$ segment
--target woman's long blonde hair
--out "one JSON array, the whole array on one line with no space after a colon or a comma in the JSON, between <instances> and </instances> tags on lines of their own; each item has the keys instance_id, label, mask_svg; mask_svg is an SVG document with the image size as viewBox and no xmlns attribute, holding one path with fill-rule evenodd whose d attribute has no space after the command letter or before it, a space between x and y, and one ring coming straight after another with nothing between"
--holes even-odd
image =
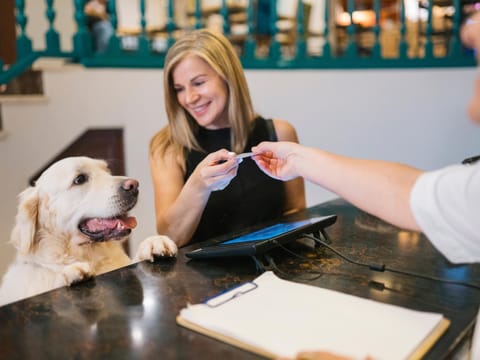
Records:
<instances>
[{"instance_id":1,"label":"woman's long blonde hair","mask_svg":"<svg viewBox=\"0 0 480 360\"><path fill-rule=\"evenodd\" d=\"M229 40L219 33L206 29L199 29L186 34L171 47L166 56L164 68L164 82L165 102L168 121L168 125L157 133L152 139L150 145L150 154L163 156L166 152L171 150L183 160L187 150L202 150L196 139L199 126L195 120L178 102L173 83L172 73L178 63L188 55L196 55L208 63L216 73L225 80L228 90L227 112L231 130L231 137L232 151L239 153L244 150L255 115L246 79L239 59Z\"/></svg>"}]
</instances>

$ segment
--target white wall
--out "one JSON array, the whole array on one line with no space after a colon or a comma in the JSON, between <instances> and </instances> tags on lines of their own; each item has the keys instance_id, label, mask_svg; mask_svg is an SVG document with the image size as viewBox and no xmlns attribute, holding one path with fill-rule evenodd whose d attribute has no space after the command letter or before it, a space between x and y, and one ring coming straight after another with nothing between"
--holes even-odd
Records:
<instances>
[{"instance_id":1,"label":"white wall","mask_svg":"<svg viewBox=\"0 0 480 360\"><path fill-rule=\"evenodd\" d=\"M467 118L465 108L472 89L476 69L439 69L435 70L382 70L360 71L319 70L297 71L246 71L256 109L266 117L286 118L296 126L301 143L352 156L400 161L425 169L430 169L452 163L457 163L464 158L479 153L480 129L475 128ZM0 200L0 275L11 259L13 252L7 241L14 221L17 194L26 187L27 179L88 127L124 126L125 132L127 174L140 180L141 199L135 211L139 224L134 233L134 243L155 232L153 203L148 162L148 143L152 135L166 123L164 109L161 70L142 70L76 69L66 71L51 71L44 74L45 89L48 100L44 102L2 104L4 123L8 136L0 142L0 171L1 177ZM334 195L307 183L307 196L309 206L330 199Z\"/></svg>"}]
</instances>

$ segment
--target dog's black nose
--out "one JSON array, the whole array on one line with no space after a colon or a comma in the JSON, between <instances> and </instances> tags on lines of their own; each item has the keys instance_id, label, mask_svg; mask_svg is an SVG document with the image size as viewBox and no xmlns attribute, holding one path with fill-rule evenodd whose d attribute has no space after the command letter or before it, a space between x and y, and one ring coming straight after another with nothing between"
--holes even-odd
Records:
<instances>
[{"instance_id":1,"label":"dog's black nose","mask_svg":"<svg viewBox=\"0 0 480 360\"><path fill-rule=\"evenodd\" d=\"M121 186L124 191L134 193L138 193L139 182L137 180L133 179L125 179L127 180L123 181Z\"/></svg>"}]
</instances>

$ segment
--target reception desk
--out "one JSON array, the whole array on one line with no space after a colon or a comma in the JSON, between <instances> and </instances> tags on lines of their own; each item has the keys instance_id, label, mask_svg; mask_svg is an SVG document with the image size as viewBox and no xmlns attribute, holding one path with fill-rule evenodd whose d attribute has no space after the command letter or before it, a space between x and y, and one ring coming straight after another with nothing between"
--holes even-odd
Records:
<instances>
[{"instance_id":1,"label":"reception desk","mask_svg":"<svg viewBox=\"0 0 480 360\"><path fill-rule=\"evenodd\" d=\"M0 308L0 359L199 359L261 359L258 356L178 326L174 318L187 303L196 303L259 275L255 262L249 258L206 260L188 260L184 254L193 247L180 248L178 258L140 263L99 276L92 280L70 287L62 288L21 301ZM300 241L288 245L289 250L302 255L298 257L281 248L272 251L271 255L281 272L295 280L417 310L443 313L452 322L447 331L426 355L425 359L439 359L450 358L468 346L480 301L480 290L471 287L389 272L377 272L345 261L325 247L315 247L308 241ZM342 200L335 200L307 209L309 215L338 214L337 222L327 229L332 245L348 257L366 263L384 264L388 267L430 276L480 285L480 265L453 266L419 233L403 231L362 212Z\"/></svg>"}]
</instances>

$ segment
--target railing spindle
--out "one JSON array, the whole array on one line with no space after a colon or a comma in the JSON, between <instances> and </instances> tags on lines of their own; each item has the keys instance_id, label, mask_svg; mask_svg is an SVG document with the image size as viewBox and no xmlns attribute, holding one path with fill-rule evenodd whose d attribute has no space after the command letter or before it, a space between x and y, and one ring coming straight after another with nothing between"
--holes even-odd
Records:
<instances>
[{"instance_id":1,"label":"railing spindle","mask_svg":"<svg viewBox=\"0 0 480 360\"><path fill-rule=\"evenodd\" d=\"M144 0L140 0L140 18L141 32L139 38L139 44L138 51L140 55L145 55L149 53L150 52L149 45L149 41L147 36L146 23L146 1Z\"/></svg>"},{"instance_id":2,"label":"railing spindle","mask_svg":"<svg viewBox=\"0 0 480 360\"><path fill-rule=\"evenodd\" d=\"M355 58L357 55L357 49L356 42L354 38L356 33L355 26L353 19L353 12L355 11L355 7L354 0L347 0L347 11L350 17L350 23L347 27L347 38L348 36L346 52L345 54L347 58Z\"/></svg>"},{"instance_id":3,"label":"railing spindle","mask_svg":"<svg viewBox=\"0 0 480 360\"><path fill-rule=\"evenodd\" d=\"M402 59L406 59L408 55L407 53L408 49L408 45L406 40L406 24L405 7L404 0L400 0L400 33L399 54L399 58Z\"/></svg>"},{"instance_id":4,"label":"railing spindle","mask_svg":"<svg viewBox=\"0 0 480 360\"><path fill-rule=\"evenodd\" d=\"M425 33L425 47L424 45L425 53L425 57L432 57L433 59L433 48L432 33L433 9L433 2L432 0L428 0L428 8L427 6L428 15Z\"/></svg>"},{"instance_id":5,"label":"railing spindle","mask_svg":"<svg viewBox=\"0 0 480 360\"><path fill-rule=\"evenodd\" d=\"M324 13L325 23L323 32L324 42L322 54L322 58L329 59L331 58L331 47L329 37L330 12L330 0L325 0L325 15Z\"/></svg>"},{"instance_id":6,"label":"railing spindle","mask_svg":"<svg viewBox=\"0 0 480 360\"><path fill-rule=\"evenodd\" d=\"M119 38L117 34L118 25L118 21L116 5L116 0L111 0L107 2L109 16L109 20L114 30L112 35L109 40L108 47L107 51L108 55L117 56L121 53L121 43Z\"/></svg>"},{"instance_id":7,"label":"railing spindle","mask_svg":"<svg viewBox=\"0 0 480 360\"><path fill-rule=\"evenodd\" d=\"M374 40L374 44L372 50L372 57L375 58L380 58L381 55L380 50L380 43L379 39L380 29L380 12L381 0L374 0L373 3L375 18L375 24L373 28Z\"/></svg>"},{"instance_id":8,"label":"railing spindle","mask_svg":"<svg viewBox=\"0 0 480 360\"><path fill-rule=\"evenodd\" d=\"M227 35L230 33L229 20L229 12L226 0L222 0L221 4L220 13L220 14L222 18L222 29L224 34Z\"/></svg>"},{"instance_id":9,"label":"railing spindle","mask_svg":"<svg viewBox=\"0 0 480 360\"><path fill-rule=\"evenodd\" d=\"M298 0L297 21L297 29L296 54L295 59L302 60L307 54L306 43L305 39L304 18L304 5L302 0Z\"/></svg>"},{"instance_id":10,"label":"railing spindle","mask_svg":"<svg viewBox=\"0 0 480 360\"><path fill-rule=\"evenodd\" d=\"M46 54L51 55L60 55L60 40L58 32L54 28L54 22L56 15L53 4L55 0L46 0L46 15L48 22L48 30L46 34Z\"/></svg>"},{"instance_id":11,"label":"railing spindle","mask_svg":"<svg viewBox=\"0 0 480 360\"><path fill-rule=\"evenodd\" d=\"M452 26L452 32L449 41L448 56L450 57L457 53L458 54L462 52L462 48L459 33L460 29L461 13L461 4L460 0L453 0L454 12Z\"/></svg>"},{"instance_id":12,"label":"railing spindle","mask_svg":"<svg viewBox=\"0 0 480 360\"><path fill-rule=\"evenodd\" d=\"M271 10L270 25L272 37L271 39L269 51L269 58L275 62L280 58L281 52L280 45L277 38L277 31L278 33L277 25L277 21L278 15L277 10L277 0L270 0L271 5L270 6Z\"/></svg>"},{"instance_id":13,"label":"railing spindle","mask_svg":"<svg viewBox=\"0 0 480 360\"><path fill-rule=\"evenodd\" d=\"M252 34L253 34L254 30L254 10L253 12L254 0L249 0L247 4L247 38L245 43L244 58L248 61L253 60L255 56L256 44Z\"/></svg>"},{"instance_id":14,"label":"railing spindle","mask_svg":"<svg viewBox=\"0 0 480 360\"><path fill-rule=\"evenodd\" d=\"M17 39L16 45L17 47L17 56L20 58L24 57L28 55L32 52L32 42L28 37L26 33L26 26L28 21L27 17L25 13L25 0L16 0L16 7L17 11L16 20L20 28L20 33Z\"/></svg>"},{"instance_id":15,"label":"railing spindle","mask_svg":"<svg viewBox=\"0 0 480 360\"><path fill-rule=\"evenodd\" d=\"M201 4L201 0L195 0L195 29L199 29L202 28L202 13Z\"/></svg>"},{"instance_id":16,"label":"railing spindle","mask_svg":"<svg viewBox=\"0 0 480 360\"><path fill-rule=\"evenodd\" d=\"M75 18L77 25L78 30L74 35L73 44L74 42L74 53L76 57L81 58L86 58L91 56L93 52L93 45L92 36L87 28L86 21L86 17L84 13L84 0L75 0Z\"/></svg>"},{"instance_id":17,"label":"railing spindle","mask_svg":"<svg viewBox=\"0 0 480 360\"><path fill-rule=\"evenodd\" d=\"M173 0L169 0L168 2L166 30L167 32L167 48L170 48L173 44L175 40L174 41L173 33L175 29L175 22L174 17L175 11L174 2Z\"/></svg>"}]
</instances>

